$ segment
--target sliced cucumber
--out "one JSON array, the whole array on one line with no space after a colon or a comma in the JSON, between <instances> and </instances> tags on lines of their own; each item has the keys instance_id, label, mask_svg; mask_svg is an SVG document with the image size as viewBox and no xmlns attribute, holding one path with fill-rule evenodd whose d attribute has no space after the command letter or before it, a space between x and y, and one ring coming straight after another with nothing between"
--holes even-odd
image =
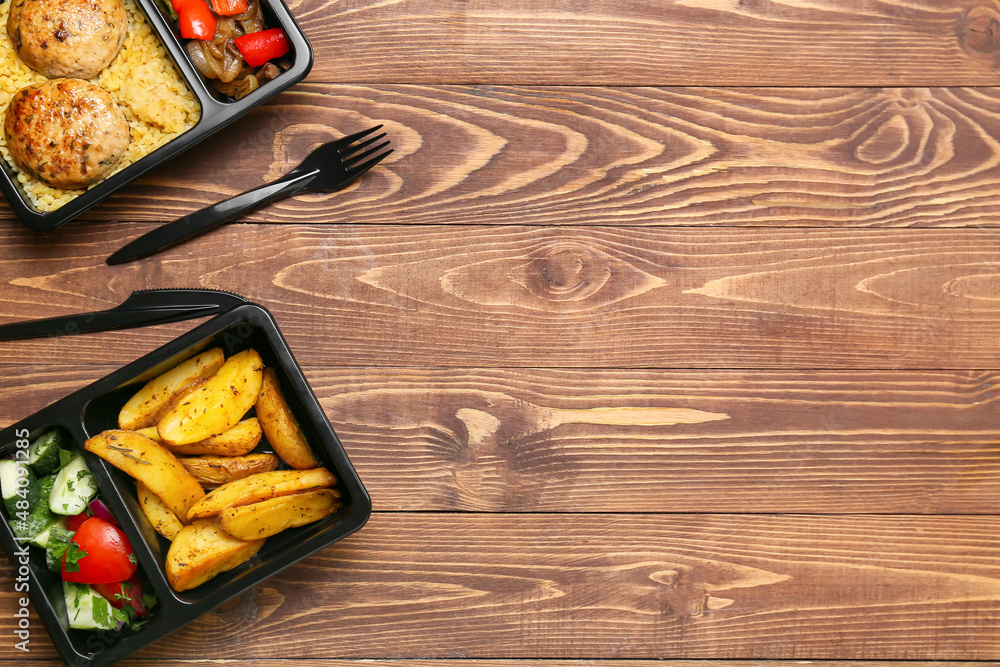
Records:
<instances>
[{"instance_id":1,"label":"sliced cucumber","mask_svg":"<svg viewBox=\"0 0 1000 667\"><path fill-rule=\"evenodd\" d=\"M98 490L97 484L81 453L77 453L75 457L58 472L49 497L49 507L51 511L57 514L72 516L80 513L86 508L89 501L96 497Z\"/></svg>"},{"instance_id":2,"label":"sliced cucumber","mask_svg":"<svg viewBox=\"0 0 1000 667\"><path fill-rule=\"evenodd\" d=\"M74 458L75 454L74 452L69 450L63 449L59 449L58 453L60 461L59 466L60 469L64 467Z\"/></svg>"},{"instance_id":3,"label":"sliced cucumber","mask_svg":"<svg viewBox=\"0 0 1000 667\"><path fill-rule=\"evenodd\" d=\"M48 501L57 475L52 473L39 480L40 494L38 501L32 509L27 519L27 525L25 531L31 543L43 548L47 546L50 529L55 526L64 528L68 526L68 522L66 518L51 511Z\"/></svg>"},{"instance_id":4,"label":"sliced cucumber","mask_svg":"<svg viewBox=\"0 0 1000 667\"><path fill-rule=\"evenodd\" d=\"M109 601L99 594L89 585L63 581L63 585L70 628L89 630L108 630L115 629L120 621L127 620L124 614L112 606Z\"/></svg>"},{"instance_id":5,"label":"sliced cucumber","mask_svg":"<svg viewBox=\"0 0 1000 667\"><path fill-rule=\"evenodd\" d=\"M17 460L5 459L0 461L0 491L7 514L13 524L25 521L32 508L37 503L40 496L40 486L37 478L26 463ZM15 533L19 532L15 527Z\"/></svg>"},{"instance_id":6,"label":"sliced cucumber","mask_svg":"<svg viewBox=\"0 0 1000 667\"><path fill-rule=\"evenodd\" d=\"M40 496L39 501L43 500L47 501L49 497L58 474L52 473L39 478Z\"/></svg>"},{"instance_id":7,"label":"sliced cucumber","mask_svg":"<svg viewBox=\"0 0 1000 667\"><path fill-rule=\"evenodd\" d=\"M54 520L43 528L30 539L31 543L42 548L48 547L52 530L60 529L64 530L68 528L68 518L53 514Z\"/></svg>"},{"instance_id":8,"label":"sliced cucumber","mask_svg":"<svg viewBox=\"0 0 1000 667\"><path fill-rule=\"evenodd\" d=\"M68 439L61 430L56 429L45 433L31 444L28 451L29 455L28 464L38 476L47 475L57 470L61 463L59 453L61 444L68 444Z\"/></svg>"}]
</instances>

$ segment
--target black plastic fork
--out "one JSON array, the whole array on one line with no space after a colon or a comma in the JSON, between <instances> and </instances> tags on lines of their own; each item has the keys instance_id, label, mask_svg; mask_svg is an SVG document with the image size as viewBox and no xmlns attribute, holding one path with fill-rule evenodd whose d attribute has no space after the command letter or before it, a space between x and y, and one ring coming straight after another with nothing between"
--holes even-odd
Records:
<instances>
[{"instance_id":1,"label":"black plastic fork","mask_svg":"<svg viewBox=\"0 0 1000 667\"><path fill-rule=\"evenodd\" d=\"M134 240L107 258L107 265L117 265L143 258L177 245L234 220L256 209L292 195L305 192L334 191L348 185L393 152L387 140L378 144L387 134L370 135L383 127L379 125L322 145L309 154L301 163L280 179L205 208L166 224Z\"/></svg>"}]
</instances>

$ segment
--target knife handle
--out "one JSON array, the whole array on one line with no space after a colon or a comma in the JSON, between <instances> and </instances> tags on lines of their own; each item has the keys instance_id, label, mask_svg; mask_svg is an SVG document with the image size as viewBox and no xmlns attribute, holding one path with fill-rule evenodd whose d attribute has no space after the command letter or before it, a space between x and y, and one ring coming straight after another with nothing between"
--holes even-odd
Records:
<instances>
[{"instance_id":1,"label":"knife handle","mask_svg":"<svg viewBox=\"0 0 1000 667\"><path fill-rule=\"evenodd\" d=\"M130 328L143 325L165 323L184 320L191 317L190 312L179 311L167 314L154 312L132 311L125 312L111 310L65 316L61 316L31 321L0 325L0 340L13 340L72 335Z\"/></svg>"},{"instance_id":2,"label":"knife handle","mask_svg":"<svg viewBox=\"0 0 1000 667\"><path fill-rule=\"evenodd\" d=\"M189 214L151 231L128 244L108 258L107 263L113 265L143 258L177 245L239 218L256 209L305 189L319 173L318 169L305 171L293 170L277 180Z\"/></svg>"},{"instance_id":3,"label":"knife handle","mask_svg":"<svg viewBox=\"0 0 1000 667\"><path fill-rule=\"evenodd\" d=\"M0 340L10 340L69 335L134 327L188 320L217 314L250 302L245 297L231 292L200 288L135 290L123 303L111 309L0 325Z\"/></svg>"}]
</instances>

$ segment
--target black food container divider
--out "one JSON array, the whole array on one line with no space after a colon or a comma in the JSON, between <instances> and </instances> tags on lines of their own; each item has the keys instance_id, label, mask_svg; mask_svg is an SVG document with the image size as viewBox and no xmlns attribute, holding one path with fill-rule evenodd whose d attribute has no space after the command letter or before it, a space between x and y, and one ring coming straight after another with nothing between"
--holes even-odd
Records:
<instances>
[{"instance_id":1,"label":"black food container divider","mask_svg":"<svg viewBox=\"0 0 1000 667\"><path fill-rule=\"evenodd\" d=\"M185 50L176 24L162 13L155 0L134 0L142 11L201 106L201 117L196 125L139 160L97 184L53 212L41 212L34 208L17 179L16 174L6 160L0 159L0 189L17 216L28 227L38 231L51 231L60 227L153 168L173 158L305 78L313 65L313 49L283 0L261 0L267 28L281 27L289 38L290 52L285 58L291 60L291 68L238 101L220 95L192 64Z\"/></svg>"},{"instance_id":2,"label":"black food container divider","mask_svg":"<svg viewBox=\"0 0 1000 667\"><path fill-rule=\"evenodd\" d=\"M0 459L11 455L19 440L32 439L55 427L65 429L82 452L84 441L106 429L117 428L117 414L124 403L148 380L202 350L218 346L229 356L248 347L259 351L266 367L274 368L284 396L318 459L337 477L337 488L343 496L344 506L326 519L268 537L259 553L245 563L181 594L171 589L165 575L165 557L170 543L154 531L137 503L134 479L87 451L83 453L104 498L132 544L140 563L140 570L159 600L154 621L137 631L96 631L69 629L60 576L47 570L44 551L17 541L5 514L0 512L0 541L10 558L16 578L27 569L27 586L30 599L62 657L71 665L107 666L154 642L309 555L361 529L371 514L371 500L319 403L269 312L259 304L249 303L224 312L156 350L9 427L0 432ZM263 441L256 451L268 451Z\"/></svg>"}]
</instances>

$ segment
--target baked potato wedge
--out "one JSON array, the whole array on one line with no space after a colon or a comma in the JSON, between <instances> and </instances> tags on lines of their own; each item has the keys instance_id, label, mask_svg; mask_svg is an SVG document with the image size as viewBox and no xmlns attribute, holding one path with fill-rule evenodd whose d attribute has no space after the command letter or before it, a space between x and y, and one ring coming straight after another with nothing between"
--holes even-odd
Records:
<instances>
[{"instance_id":1,"label":"baked potato wedge","mask_svg":"<svg viewBox=\"0 0 1000 667\"><path fill-rule=\"evenodd\" d=\"M211 491L189 509L187 515L188 522L216 515L225 508L246 505L277 497L334 486L336 482L335 476L323 467L304 471L291 470L265 472L259 473L224 484Z\"/></svg>"},{"instance_id":2,"label":"baked potato wedge","mask_svg":"<svg viewBox=\"0 0 1000 667\"><path fill-rule=\"evenodd\" d=\"M224 355L221 348L212 348L185 361L146 383L125 405L121 410L118 419L120 429L135 430L154 425L158 413L176 392L192 382L215 374L224 363Z\"/></svg>"},{"instance_id":3,"label":"baked potato wedge","mask_svg":"<svg viewBox=\"0 0 1000 667\"><path fill-rule=\"evenodd\" d=\"M207 376L194 380L183 387L167 400L165 404L160 409L155 416L154 427L164 415L176 409L185 399L207 383L211 376Z\"/></svg>"},{"instance_id":4,"label":"baked potato wedge","mask_svg":"<svg viewBox=\"0 0 1000 667\"><path fill-rule=\"evenodd\" d=\"M268 368L263 371L261 391L256 403L256 414L267 440L280 458L290 466L297 469L308 469L320 467L320 463L313 453L290 409L279 387L274 369Z\"/></svg>"},{"instance_id":5,"label":"baked potato wedge","mask_svg":"<svg viewBox=\"0 0 1000 667\"><path fill-rule=\"evenodd\" d=\"M241 421L231 428L223 433L192 444L174 446L166 445L174 454L185 455L241 456L250 452L256 447L262 437L262 430L256 417L251 417ZM158 442L163 443L155 426L137 431Z\"/></svg>"},{"instance_id":6,"label":"baked potato wedge","mask_svg":"<svg viewBox=\"0 0 1000 667\"><path fill-rule=\"evenodd\" d=\"M305 525L320 520L333 513L342 506L339 493L332 489L319 490L278 497L252 504L238 507L228 507L222 510L219 516L220 526L224 531L237 538L247 540L267 538L289 528Z\"/></svg>"},{"instance_id":7,"label":"baked potato wedge","mask_svg":"<svg viewBox=\"0 0 1000 667\"><path fill-rule=\"evenodd\" d=\"M205 492L199 483L181 464L173 454L162 445L134 431L120 430L108 430L87 440L84 444L85 448L144 484L154 494L179 518L184 521L189 508L204 497Z\"/></svg>"},{"instance_id":8,"label":"baked potato wedge","mask_svg":"<svg viewBox=\"0 0 1000 667\"><path fill-rule=\"evenodd\" d=\"M244 541L229 535L220 528L218 518L200 519L178 532L169 549L166 558L166 576L171 587L178 592L189 590L202 584L221 573L232 569L247 561L257 553L264 544L264 540Z\"/></svg>"},{"instance_id":9,"label":"baked potato wedge","mask_svg":"<svg viewBox=\"0 0 1000 667\"><path fill-rule=\"evenodd\" d=\"M205 488L212 488L254 474L276 470L280 460L276 455L264 453L230 457L225 456L180 457L179 461L201 484Z\"/></svg>"},{"instance_id":10,"label":"baked potato wedge","mask_svg":"<svg viewBox=\"0 0 1000 667\"><path fill-rule=\"evenodd\" d=\"M185 524L164 503L141 482L137 480L136 485L140 507L152 526L159 534L172 541Z\"/></svg>"},{"instance_id":11,"label":"baked potato wedge","mask_svg":"<svg viewBox=\"0 0 1000 667\"><path fill-rule=\"evenodd\" d=\"M160 437L165 444L173 446L191 444L222 433L236 425L254 405L260 393L262 378L263 362L256 350L248 349L231 356L208 381L174 408L162 416L156 425Z\"/></svg>"},{"instance_id":12,"label":"baked potato wedge","mask_svg":"<svg viewBox=\"0 0 1000 667\"><path fill-rule=\"evenodd\" d=\"M158 443L162 444L162 441L159 436L157 429L154 424L154 426L147 427L139 429L135 432L146 437Z\"/></svg>"}]
</instances>

